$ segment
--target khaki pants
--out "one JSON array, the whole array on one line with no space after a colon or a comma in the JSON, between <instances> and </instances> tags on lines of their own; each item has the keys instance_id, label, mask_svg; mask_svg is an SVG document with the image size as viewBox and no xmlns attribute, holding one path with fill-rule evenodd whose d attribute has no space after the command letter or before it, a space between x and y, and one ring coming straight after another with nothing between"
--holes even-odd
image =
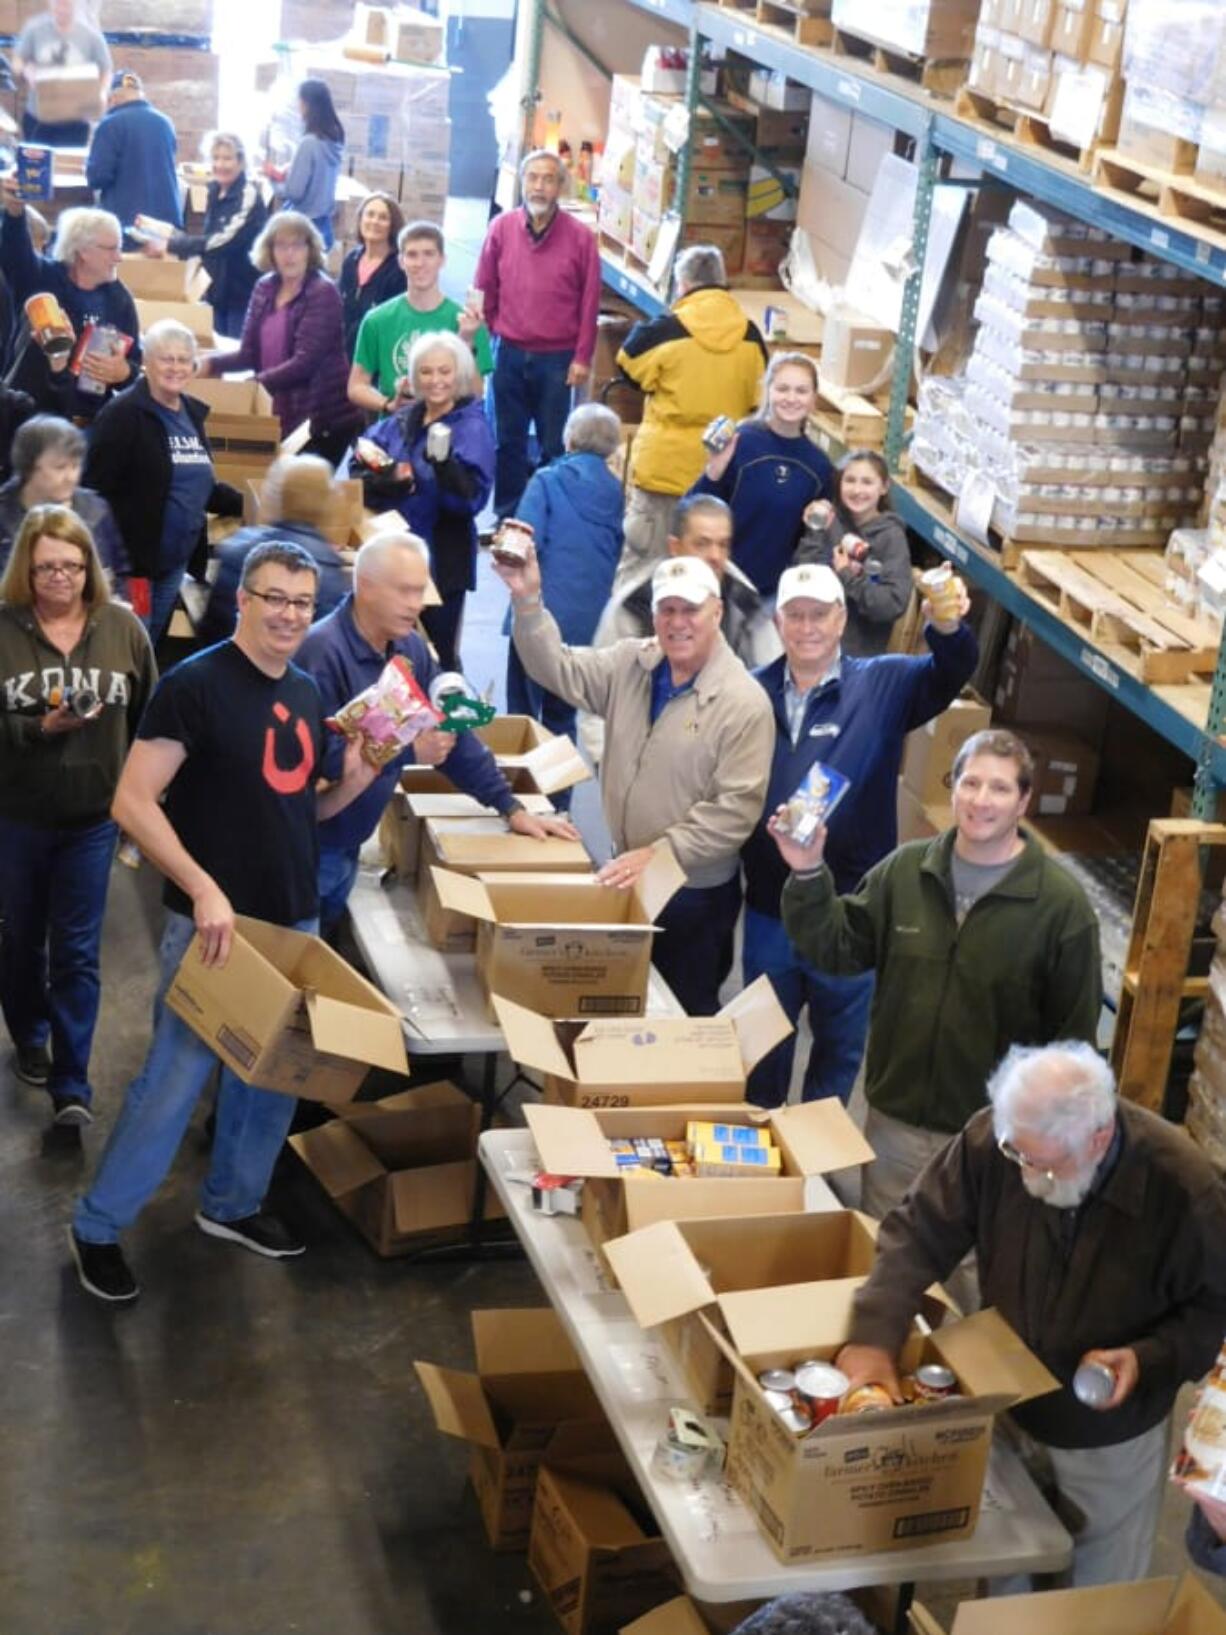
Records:
<instances>
[{"instance_id":1,"label":"khaki pants","mask_svg":"<svg viewBox=\"0 0 1226 1635\"><path fill-rule=\"evenodd\" d=\"M650 564L663 560L667 553L672 514L680 496L653 492L632 485L628 490L624 521L624 543L614 582L614 592L620 591L626 583Z\"/></svg>"}]
</instances>

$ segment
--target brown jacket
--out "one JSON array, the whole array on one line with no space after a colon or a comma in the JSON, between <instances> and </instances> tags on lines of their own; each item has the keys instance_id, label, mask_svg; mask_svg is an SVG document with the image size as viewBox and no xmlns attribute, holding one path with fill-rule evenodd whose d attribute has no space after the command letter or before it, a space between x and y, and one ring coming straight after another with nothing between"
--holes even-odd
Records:
<instances>
[{"instance_id":1,"label":"brown jacket","mask_svg":"<svg viewBox=\"0 0 1226 1635\"><path fill-rule=\"evenodd\" d=\"M978 1112L922 1172L905 1200L881 1225L875 1270L855 1299L853 1340L897 1352L926 1286L947 1276L970 1248L977 1251L984 1306L994 1306L1064 1387L1013 1411L1017 1421L1032 1437L1057 1447L1082 1448L1112 1445L1138 1436L1169 1414L1180 1383L1200 1377L1213 1363L1226 1328L1226 1189L1214 1168L1182 1131L1131 1103L1118 1105L1121 1142L1118 1157L1106 1181L1083 1205L1068 1249L1061 1229L1065 1213L1028 1195L1018 1168L998 1151L990 1107ZM1081 1357L1089 1348L1133 1347L1140 1366L1139 1384L1119 1408L1104 1413L1081 1406L1068 1385Z\"/></svg>"},{"instance_id":2,"label":"brown jacket","mask_svg":"<svg viewBox=\"0 0 1226 1635\"><path fill-rule=\"evenodd\" d=\"M667 705L653 726L650 718L652 672L662 659L657 640L625 640L599 650L566 647L551 615L539 605L516 610L512 635L519 655L531 679L574 705L605 718L606 733L601 782L605 817L617 852L647 846L666 836L691 887L709 887L727 882L739 869L739 850L756 826L765 796L775 737L768 698L721 637L691 690Z\"/></svg>"}]
</instances>

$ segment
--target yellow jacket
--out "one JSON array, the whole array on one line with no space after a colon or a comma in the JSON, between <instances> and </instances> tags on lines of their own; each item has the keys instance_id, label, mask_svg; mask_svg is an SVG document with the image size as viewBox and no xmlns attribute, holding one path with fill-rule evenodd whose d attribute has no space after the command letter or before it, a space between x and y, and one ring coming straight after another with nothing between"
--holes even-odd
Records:
<instances>
[{"instance_id":1,"label":"yellow jacket","mask_svg":"<svg viewBox=\"0 0 1226 1635\"><path fill-rule=\"evenodd\" d=\"M630 480L637 486L655 493L683 495L700 475L708 457L700 437L710 420L723 413L738 422L756 406L767 353L759 331L727 289L705 286L692 290L677 300L667 315L635 325L616 359L620 368L647 396L643 421L633 441Z\"/></svg>"}]
</instances>

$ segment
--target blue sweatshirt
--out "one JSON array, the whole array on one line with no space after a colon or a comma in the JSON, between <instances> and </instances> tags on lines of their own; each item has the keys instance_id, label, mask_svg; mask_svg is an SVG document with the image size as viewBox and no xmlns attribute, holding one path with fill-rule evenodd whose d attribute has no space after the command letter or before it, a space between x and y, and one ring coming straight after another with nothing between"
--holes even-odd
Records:
<instances>
[{"instance_id":1,"label":"blue sweatshirt","mask_svg":"<svg viewBox=\"0 0 1226 1635\"><path fill-rule=\"evenodd\" d=\"M178 227L182 226L181 193L176 167L177 138L171 121L144 99L119 105L104 116L94 132L87 161L87 182L98 195L99 206L114 213L125 228L132 226L137 214L148 215Z\"/></svg>"},{"instance_id":2,"label":"blue sweatshirt","mask_svg":"<svg viewBox=\"0 0 1226 1635\"><path fill-rule=\"evenodd\" d=\"M319 689L326 718L378 679L390 657L401 655L410 661L418 684L427 693L440 668L417 633L391 643L383 654L372 647L356 626L351 592L330 614L313 624L293 662L313 677ZM362 794L336 816L318 825L320 845L333 850L357 850L374 831L403 767L415 763L411 744ZM489 750L472 732L459 734L454 749L440 767L459 790L506 816L519 804ZM339 777L344 741L335 738L325 751L324 776Z\"/></svg>"},{"instance_id":3,"label":"blue sweatshirt","mask_svg":"<svg viewBox=\"0 0 1226 1635\"><path fill-rule=\"evenodd\" d=\"M300 141L285 180L277 189L286 208L297 210L312 220L331 214L334 207L342 157L342 143L307 133Z\"/></svg>"},{"instance_id":4,"label":"blue sweatshirt","mask_svg":"<svg viewBox=\"0 0 1226 1635\"><path fill-rule=\"evenodd\" d=\"M842 772L852 785L832 815L824 857L840 894L853 890L866 871L897 847L896 789L905 735L946 709L970 677L979 657L974 632L965 625L946 635L927 627L930 657L887 655L864 659L842 656L837 673L809 696L797 745L792 746L784 706L785 656L754 673L771 698L776 724L776 741L763 815L743 851L747 906L772 917L780 918L780 896L789 871L765 825L777 807L794 793L811 765L819 761Z\"/></svg>"},{"instance_id":5,"label":"blue sweatshirt","mask_svg":"<svg viewBox=\"0 0 1226 1635\"><path fill-rule=\"evenodd\" d=\"M803 511L814 499L834 497L834 470L827 456L806 436L784 437L772 431L763 419L744 420L737 428L738 443L733 457L721 478L714 482L703 475L692 485L689 494L715 494L731 506L734 522L732 558L763 596L774 596L781 573L791 564L802 530Z\"/></svg>"}]
</instances>

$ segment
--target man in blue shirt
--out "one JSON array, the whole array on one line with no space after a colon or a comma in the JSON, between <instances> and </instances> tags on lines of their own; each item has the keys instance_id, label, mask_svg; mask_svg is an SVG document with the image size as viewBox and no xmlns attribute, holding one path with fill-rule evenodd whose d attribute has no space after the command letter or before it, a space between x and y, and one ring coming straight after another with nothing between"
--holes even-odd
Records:
<instances>
[{"instance_id":1,"label":"man in blue shirt","mask_svg":"<svg viewBox=\"0 0 1226 1635\"><path fill-rule=\"evenodd\" d=\"M428 552L425 543L407 531L381 534L363 544L356 557L353 592L311 628L295 660L314 679L322 696L325 718L376 681L390 658L399 655L407 659L422 690L427 694L440 668L417 629L429 578ZM542 839L553 835L577 840L579 832L565 818L532 816L521 806L487 747L472 733L454 734L432 730L418 736L335 820L321 823L319 878L321 932L328 937L339 922L356 876L360 848L374 830L394 788L401 768L408 764L441 766L458 789L506 817L510 830ZM339 739L328 760L340 757Z\"/></svg>"},{"instance_id":2,"label":"man in blue shirt","mask_svg":"<svg viewBox=\"0 0 1226 1635\"><path fill-rule=\"evenodd\" d=\"M828 566L806 564L786 570L779 581L775 618L785 651L781 658L754 673L772 701L776 730L772 770L762 817L742 853L746 883L743 959L745 984L766 973L793 1024L807 1004L814 1041L802 1088L805 1101L834 1095L847 1102L865 1047L874 980L871 972L851 977L828 976L802 961L784 932L779 901L788 871L766 826L777 807L791 797L815 762L836 768L851 786L831 816L825 857L840 892L852 891L866 871L897 845L896 788L905 735L946 709L972 675L979 653L974 635L962 621L970 603L962 586L958 619L927 625L928 657L887 655L862 660L840 654L840 639L847 619L843 584ZM750 1075L749 1097L761 1106L778 1106L787 1101L795 1044L794 1034L774 1049Z\"/></svg>"},{"instance_id":3,"label":"man in blue shirt","mask_svg":"<svg viewBox=\"0 0 1226 1635\"><path fill-rule=\"evenodd\" d=\"M139 213L180 228L182 224L181 191L176 169L177 141L173 123L146 100L140 78L130 70L117 70L112 78L107 112L94 132L87 163L87 180L101 207L114 213L127 233Z\"/></svg>"}]
</instances>

